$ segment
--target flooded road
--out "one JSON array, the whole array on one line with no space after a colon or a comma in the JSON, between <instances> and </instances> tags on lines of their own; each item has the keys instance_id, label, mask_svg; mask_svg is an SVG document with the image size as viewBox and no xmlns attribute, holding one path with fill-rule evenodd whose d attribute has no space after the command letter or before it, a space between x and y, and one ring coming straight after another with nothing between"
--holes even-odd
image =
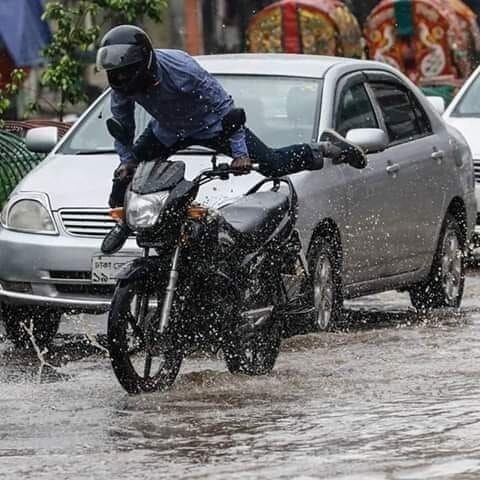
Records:
<instances>
[{"instance_id":1,"label":"flooded road","mask_svg":"<svg viewBox=\"0 0 480 480\"><path fill-rule=\"evenodd\" d=\"M219 358L188 358L172 391L129 398L115 380L107 358L83 333L105 332L105 320L92 317L74 317L64 325L47 359L55 368L45 367L40 375L38 357L12 351L9 343L0 337L0 479L130 479L134 478L231 479L386 479L390 480L431 479L480 479L480 270L469 272L463 308L460 313L440 312L425 318L413 312L406 294L388 293L348 303L349 331L307 335L287 340L272 375L264 377L231 376Z\"/></svg>"}]
</instances>

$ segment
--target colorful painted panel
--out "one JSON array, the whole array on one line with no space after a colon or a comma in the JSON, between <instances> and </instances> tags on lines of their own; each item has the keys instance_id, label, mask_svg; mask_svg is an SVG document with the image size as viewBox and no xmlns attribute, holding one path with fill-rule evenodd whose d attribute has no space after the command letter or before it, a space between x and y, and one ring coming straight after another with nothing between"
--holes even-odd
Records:
<instances>
[{"instance_id":1,"label":"colorful painted panel","mask_svg":"<svg viewBox=\"0 0 480 480\"><path fill-rule=\"evenodd\" d=\"M342 2L338 0L282 0L267 7L256 15L251 21L247 34L250 52L281 52L332 55L340 55L354 57L362 57L363 52L361 38L361 31L356 19Z\"/></svg>"},{"instance_id":2,"label":"colorful painted panel","mask_svg":"<svg viewBox=\"0 0 480 480\"><path fill-rule=\"evenodd\" d=\"M259 14L255 16L248 30L247 36L248 40L248 46L250 51L256 53L268 52L275 53L279 53L283 51L282 38L282 12L281 8L274 8Z\"/></svg>"},{"instance_id":3,"label":"colorful painted panel","mask_svg":"<svg viewBox=\"0 0 480 480\"><path fill-rule=\"evenodd\" d=\"M338 47L338 55L354 58L359 58L363 57L362 38L361 30L356 18L345 5L341 4L332 10L331 14L330 14L335 23L339 33L338 37L340 45Z\"/></svg>"},{"instance_id":4,"label":"colorful painted panel","mask_svg":"<svg viewBox=\"0 0 480 480\"><path fill-rule=\"evenodd\" d=\"M426 80L444 77L465 78L471 70L471 65L468 56L468 46L465 40L465 36L458 28L459 24L456 18L455 13L447 0L400 0L404 4L408 4L406 12L411 11L411 18L413 35L401 35L397 28L399 23L396 14L400 11L398 7L400 2L389 0L383 0L374 10L367 20L365 32L370 58L387 63L405 72L414 82L421 83ZM409 19L402 18L403 23Z\"/></svg>"},{"instance_id":5,"label":"colorful painted panel","mask_svg":"<svg viewBox=\"0 0 480 480\"><path fill-rule=\"evenodd\" d=\"M306 54L337 55L337 50L336 31L333 22L323 12L313 11L299 7L297 10L298 14L302 43L302 52Z\"/></svg>"}]
</instances>

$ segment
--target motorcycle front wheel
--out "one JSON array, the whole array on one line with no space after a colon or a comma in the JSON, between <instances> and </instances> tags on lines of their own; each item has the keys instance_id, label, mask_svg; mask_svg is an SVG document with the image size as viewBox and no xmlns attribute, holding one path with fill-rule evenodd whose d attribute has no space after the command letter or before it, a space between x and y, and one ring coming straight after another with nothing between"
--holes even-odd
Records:
<instances>
[{"instance_id":1,"label":"motorcycle front wheel","mask_svg":"<svg viewBox=\"0 0 480 480\"><path fill-rule=\"evenodd\" d=\"M158 322L161 306L155 297L144 288L145 282L124 280L119 282L115 291L108 320L108 327L107 331L109 352L113 369L118 380L124 389L131 394L137 394L147 392L161 391L171 386L177 377L183 358L182 352L174 347L171 343L162 345L158 338Z\"/></svg>"}]
</instances>

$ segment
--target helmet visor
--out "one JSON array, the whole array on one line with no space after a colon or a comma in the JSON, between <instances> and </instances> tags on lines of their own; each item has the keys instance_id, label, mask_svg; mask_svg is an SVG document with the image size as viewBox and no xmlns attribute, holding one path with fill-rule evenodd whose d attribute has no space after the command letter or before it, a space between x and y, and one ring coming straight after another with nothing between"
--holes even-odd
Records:
<instances>
[{"instance_id":1,"label":"helmet visor","mask_svg":"<svg viewBox=\"0 0 480 480\"><path fill-rule=\"evenodd\" d=\"M103 47L98 50L96 65L98 70L112 70L128 66L140 62L144 61L145 53L141 46L124 44L126 45L112 45Z\"/></svg>"},{"instance_id":2,"label":"helmet visor","mask_svg":"<svg viewBox=\"0 0 480 480\"><path fill-rule=\"evenodd\" d=\"M115 89L124 91L131 90L133 86L138 83L141 75L144 70L142 61L137 63L127 66L120 68L112 69L107 71L107 75L108 81L110 86Z\"/></svg>"}]
</instances>

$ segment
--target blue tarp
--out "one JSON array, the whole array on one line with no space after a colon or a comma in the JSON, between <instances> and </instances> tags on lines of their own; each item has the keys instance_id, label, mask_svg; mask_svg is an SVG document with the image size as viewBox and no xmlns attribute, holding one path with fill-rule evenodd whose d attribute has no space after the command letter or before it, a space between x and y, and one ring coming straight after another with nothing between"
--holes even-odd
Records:
<instances>
[{"instance_id":1,"label":"blue tarp","mask_svg":"<svg viewBox=\"0 0 480 480\"><path fill-rule=\"evenodd\" d=\"M43 12L43 4L42 0L0 0L0 36L16 66L36 66L42 63L41 50L50 42L51 36L50 30L47 24L40 19Z\"/></svg>"}]
</instances>

